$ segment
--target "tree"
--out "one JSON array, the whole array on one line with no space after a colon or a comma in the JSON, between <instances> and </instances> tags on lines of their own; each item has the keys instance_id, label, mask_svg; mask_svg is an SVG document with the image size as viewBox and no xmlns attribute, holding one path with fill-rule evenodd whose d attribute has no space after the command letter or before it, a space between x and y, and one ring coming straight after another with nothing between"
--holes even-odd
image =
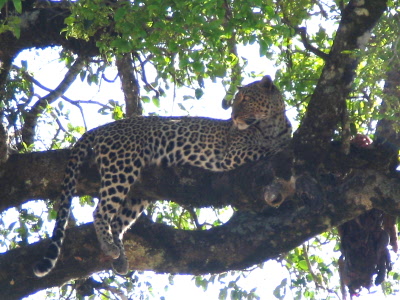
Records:
<instances>
[{"instance_id":1,"label":"tree","mask_svg":"<svg viewBox=\"0 0 400 300\"><path fill-rule=\"evenodd\" d=\"M260 58L274 60L279 68L274 79L287 98L288 105L296 109L299 124L289 148L268 160L249 164L231 172L217 174L191 167L162 168L153 166L146 169L136 192L150 200L169 199L184 207L180 220L176 210L171 209L170 221L176 228L153 222L144 217L125 235L125 245L131 266L138 270L197 275L244 269L280 256L298 277L290 286L299 294L312 299L321 288L327 292L332 271L305 247L295 248L320 233L331 240L336 238L335 227L339 226L343 253L341 277L353 296L361 287L369 287L373 275L378 273L379 285L390 268L387 253L388 242L395 249L394 218L400 212L400 183L396 170L399 141L397 137L399 85L398 30L398 5L395 1L373 0L326 3L319 1L199 1L125 1L83 0L75 1L1 1L0 50L0 115L2 122L0 129L0 211L15 207L20 213L19 221L1 229L8 251L0 256L0 290L14 299L110 268L110 261L100 252L91 223L69 228L61 260L51 275L40 279L33 278L31 267L40 257L47 244L46 240L30 243L30 238L37 236L46 220L21 206L29 201L45 199L52 218L68 152L67 148L86 129L71 122L67 129L61 124L69 118L64 105L78 107L84 117L97 104L99 114L107 114L114 119L140 114L147 103L160 104L169 88L191 87L193 93L184 98L201 99L208 81L221 81L226 90L225 102L229 102L244 77L258 74L246 74L245 64L252 58L240 55L239 46L259 46ZM13 63L23 49L55 47L60 50L60 59L68 69L63 80L53 90L37 80L29 71L29 61L18 66ZM92 86L107 80L106 71L113 66L117 69L125 101L89 102L91 108L82 109L84 102L68 98L65 93L78 76ZM184 231L191 219L196 226L196 207L221 207L232 205L237 210L227 223L204 230ZM99 176L91 162L87 162L79 183L78 196L96 196ZM105 286L93 279L73 281L81 295L89 295L93 289ZM361 280L362 267L355 269L358 253L369 249L373 255L366 260L371 271ZM365 230L366 238L353 244L346 243L356 227ZM391 271L386 290L390 294L400 275ZM310 28L318 19L322 22L317 31ZM156 73L154 80L148 80L150 71ZM81 202L91 203L91 198L82 197ZM294 177L295 191L289 184ZM382 226L383 220L390 220L389 225ZM372 145L365 135L373 137ZM315 289L306 281L315 282Z\"/></svg>"}]
</instances>

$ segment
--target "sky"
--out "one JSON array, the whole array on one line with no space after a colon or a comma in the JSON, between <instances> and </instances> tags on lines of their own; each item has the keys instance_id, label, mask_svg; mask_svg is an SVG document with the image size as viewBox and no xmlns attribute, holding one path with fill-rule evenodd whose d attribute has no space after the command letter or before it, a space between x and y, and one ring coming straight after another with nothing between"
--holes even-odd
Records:
<instances>
[{"instance_id":1,"label":"sky","mask_svg":"<svg viewBox=\"0 0 400 300\"><path fill-rule=\"evenodd\" d=\"M190 100L182 101L184 95L194 92L179 88L173 105L171 100L171 94L161 101L161 109L151 105L145 106L146 113L156 111L161 115L183 115L187 114L178 107L179 101L190 111L192 116L204 116L223 119L230 118L230 111L222 110L221 105L225 92L220 83L206 82L205 93L201 100ZM57 49L53 49L24 51L15 61L15 65L21 65L21 60L28 60L28 70L33 72L35 78L48 88L55 88L64 76L66 69L64 65L59 63ZM146 272L144 276L149 277L158 296L154 299L164 296L168 299L181 300L188 299L189 294L191 300L218 299L218 294L221 287L218 283L209 287L205 292L195 286L192 276L183 276L175 277L174 284L169 286L167 292L164 287L168 285L168 275L154 276L152 272ZM247 278L240 279L240 285L248 290L257 287L257 292L262 299L275 299L272 294L276 286L278 286L285 277L290 281L289 273L279 262L270 261L265 263L263 269L255 269L247 274ZM89 87L78 79L65 95L74 100L94 100L104 102L113 99L123 102L123 96L118 81L112 84L103 81L100 88L94 85ZM261 74L274 76L276 69L273 64L265 58L249 60L247 69ZM85 110L94 112L86 115L86 121L88 125L88 129L93 128L110 121L110 119L99 117L97 112L98 108L92 105ZM93 208L87 206L82 208L74 201L73 214L82 222L90 222ZM383 296L378 288L374 288L368 296L365 290L359 300L379 299ZM248 57L259 57L259 53L256 47L238 49ZM71 118L75 122L82 122L79 110L71 106ZM38 201L30 208L40 215L45 208L44 204ZM13 222L16 218L16 211L10 211L4 218L5 222ZM327 258L332 256L331 249L325 249L321 255ZM117 70L112 70L107 73L107 78L114 78ZM42 292L26 299L36 299L43 296ZM286 300L293 299L293 295L287 290ZM246 78L243 83L244 84L254 81L254 78ZM50 223L47 228L51 232L54 223ZM45 137L47 132L41 131L41 135ZM289 110L288 115L294 114L293 110ZM400 264L397 255L397 269ZM338 259L339 253L334 254ZM334 294L331 299L335 299Z\"/></svg>"}]
</instances>

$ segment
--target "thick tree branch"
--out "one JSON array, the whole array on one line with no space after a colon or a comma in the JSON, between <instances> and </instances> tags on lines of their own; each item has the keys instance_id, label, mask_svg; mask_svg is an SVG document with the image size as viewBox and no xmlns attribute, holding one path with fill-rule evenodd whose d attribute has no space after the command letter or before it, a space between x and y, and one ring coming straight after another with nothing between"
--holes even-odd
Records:
<instances>
[{"instance_id":1,"label":"thick tree branch","mask_svg":"<svg viewBox=\"0 0 400 300\"><path fill-rule=\"evenodd\" d=\"M231 172L217 173L194 167L187 166L166 168L154 166L147 167L143 170L142 179L135 187L135 195L144 197L148 199L170 199L188 206L196 207L233 205L243 209L251 209L259 212L263 207L255 199L263 194L263 183L267 184L272 181L275 175L286 179L290 177L291 160L286 153L280 153L275 160L259 162L247 165ZM58 197L69 153L69 149L25 154L13 154L5 165L0 175L0 211L22 204L29 200L42 199L54 199ZM99 177L96 167L89 162L82 168L82 173L78 186L78 195L96 195L99 187ZM258 174L256 180L252 173Z\"/></svg>"},{"instance_id":2,"label":"thick tree branch","mask_svg":"<svg viewBox=\"0 0 400 300\"><path fill-rule=\"evenodd\" d=\"M354 172L346 182L332 185L329 193L322 197L318 189L307 189L307 197L288 198L279 209L266 208L263 213L244 212L238 213L225 225L205 231L187 231L175 230L165 225L152 223L143 217L125 236L125 244L131 267L136 270L153 270L157 272L188 274L203 274L238 269L243 269L272 258L297 246L313 236L353 218L374 207L400 214L400 179L390 178L376 172L360 170ZM71 229L67 233L67 239L63 249L63 257L51 275L40 279L32 277L31 265L41 256L47 241L12 250L0 256L0 289L13 299L29 294L39 289L59 285L67 280L88 275L94 272L110 268L110 263L99 250L92 224ZM299 193L312 183L306 181L299 188Z\"/></svg>"},{"instance_id":3,"label":"thick tree branch","mask_svg":"<svg viewBox=\"0 0 400 300\"><path fill-rule=\"evenodd\" d=\"M295 152L301 160L309 161L308 167L313 168L311 165L318 166L318 160L321 160L324 153L329 146L329 143L338 124L344 117L344 113L346 109L345 101L349 94L356 69L358 65L358 51L363 50L368 42L372 29L386 9L386 0L371 0L359 1L351 0L343 12L342 20L339 25L332 49L326 62L319 80L308 106L306 115L294 136L294 141L296 146Z\"/></svg>"},{"instance_id":4,"label":"thick tree branch","mask_svg":"<svg viewBox=\"0 0 400 300\"><path fill-rule=\"evenodd\" d=\"M281 153L270 161L262 161L246 165L230 172L216 173L198 168L188 166L165 168L153 166L145 168L141 181L136 187L136 193L149 199L169 199L187 206L201 207L213 205L220 206L232 204L243 209L251 209L255 211L262 209L256 199L264 192L261 186L272 182L274 176L287 179L291 176L291 158L289 153ZM69 153L69 150L58 150L54 151L40 152L25 154L13 154L3 167L0 176L0 211L20 205L30 200L41 199L54 199L58 197ZM327 153L324 165L335 173L340 174L348 174L353 169L368 169L379 172L386 172L391 161L384 149L362 149L353 147L350 155L344 155L336 146ZM78 187L78 194L96 195L99 187L99 176L95 165L89 162L82 168L82 173Z\"/></svg>"},{"instance_id":5,"label":"thick tree branch","mask_svg":"<svg viewBox=\"0 0 400 300\"><path fill-rule=\"evenodd\" d=\"M5 54L14 57L22 50L32 48L44 48L57 45L62 46L65 50L69 50L83 56L94 56L100 54L96 44L95 36L88 41L78 40L74 38L70 38L66 39L65 33L61 30L65 28L65 18L70 15L70 11L69 7L60 7L59 2L54 2L48 1L48 7L31 9L23 12L21 16L20 29L21 31L20 38L16 38L9 30L0 34L0 43L2 46L1 51Z\"/></svg>"}]
</instances>

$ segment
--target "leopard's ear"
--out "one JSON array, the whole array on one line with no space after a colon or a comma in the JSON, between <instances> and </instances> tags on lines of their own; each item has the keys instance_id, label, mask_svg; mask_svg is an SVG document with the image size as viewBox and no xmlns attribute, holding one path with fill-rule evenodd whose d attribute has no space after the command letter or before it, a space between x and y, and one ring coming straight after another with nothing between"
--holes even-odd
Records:
<instances>
[{"instance_id":1,"label":"leopard's ear","mask_svg":"<svg viewBox=\"0 0 400 300\"><path fill-rule=\"evenodd\" d=\"M261 87L266 88L270 90L272 90L274 86L273 82L270 76L269 75L265 75L267 76L264 76L261 80L259 84Z\"/></svg>"}]
</instances>

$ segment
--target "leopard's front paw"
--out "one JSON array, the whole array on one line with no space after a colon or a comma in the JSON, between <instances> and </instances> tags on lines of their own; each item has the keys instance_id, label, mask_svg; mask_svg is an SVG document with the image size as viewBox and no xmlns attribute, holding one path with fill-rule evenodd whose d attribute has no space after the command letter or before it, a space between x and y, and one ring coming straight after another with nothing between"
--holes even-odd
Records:
<instances>
[{"instance_id":1,"label":"leopard's front paw","mask_svg":"<svg viewBox=\"0 0 400 300\"><path fill-rule=\"evenodd\" d=\"M121 254L119 258L113 261L112 266L114 271L119 274L124 275L125 275L128 273L129 269L129 264L126 256L124 255L126 254Z\"/></svg>"}]
</instances>

